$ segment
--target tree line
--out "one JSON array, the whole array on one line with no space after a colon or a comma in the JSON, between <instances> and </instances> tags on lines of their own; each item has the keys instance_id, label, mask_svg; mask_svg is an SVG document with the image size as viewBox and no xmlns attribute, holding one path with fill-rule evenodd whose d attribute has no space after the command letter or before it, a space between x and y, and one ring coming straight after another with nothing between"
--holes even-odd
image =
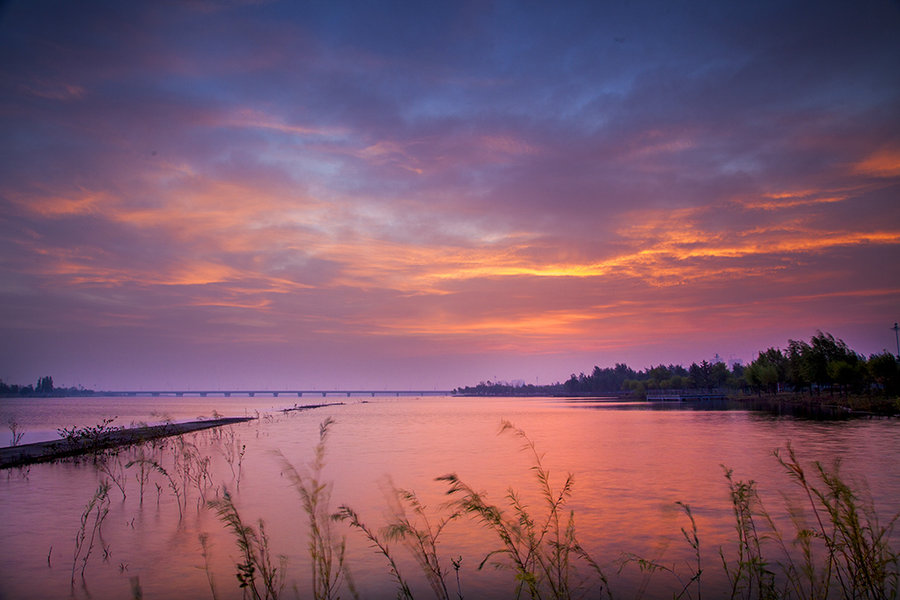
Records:
<instances>
[{"instance_id":1,"label":"tree line","mask_svg":"<svg viewBox=\"0 0 900 600\"><path fill-rule=\"evenodd\" d=\"M39 377L36 384L23 385L13 384L8 384L0 379L0 396L13 397L38 397L59 396L57 397L69 396L92 395L94 390L85 389L81 387L55 387L51 376Z\"/></svg>"},{"instance_id":2,"label":"tree line","mask_svg":"<svg viewBox=\"0 0 900 600\"><path fill-rule=\"evenodd\" d=\"M757 358L745 369L745 378L748 386L757 392L777 393L783 391L829 392L843 394L881 391L887 396L900 395L900 365L896 356L886 351L866 357L850 349L844 341L820 331L809 342L790 340L786 349L771 348L759 353Z\"/></svg>"},{"instance_id":3,"label":"tree line","mask_svg":"<svg viewBox=\"0 0 900 600\"><path fill-rule=\"evenodd\" d=\"M736 363L730 367L721 361L693 363L688 367L674 364L653 366L637 371L622 362L604 369L596 365L591 373L572 374L565 382L542 386L532 385L516 386L503 382L482 382L473 387L456 388L455 393L463 395L603 395L627 394L640 395L652 390L727 390L758 394L788 392L845 394L856 393L882 393L886 396L900 395L900 363L894 355L886 351L866 357L850 349L843 340L836 339L830 334L819 331L808 341L789 340L785 350L769 347L747 366Z\"/></svg>"}]
</instances>

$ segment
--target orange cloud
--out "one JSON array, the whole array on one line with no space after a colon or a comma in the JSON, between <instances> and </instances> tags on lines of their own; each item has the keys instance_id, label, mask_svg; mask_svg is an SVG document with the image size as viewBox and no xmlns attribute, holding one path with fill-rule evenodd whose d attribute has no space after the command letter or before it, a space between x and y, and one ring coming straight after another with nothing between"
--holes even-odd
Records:
<instances>
[{"instance_id":1,"label":"orange cloud","mask_svg":"<svg viewBox=\"0 0 900 600\"><path fill-rule=\"evenodd\" d=\"M760 198L751 198L740 201L741 205L748 209L765 210L769 211L804 206L811 206L821 204L829 204L844 201L852 196L848 193L842 193L826 190L803 190L799 191L774 192L765 194Z\"/></svg>"},{"instance_id":2,"label":"orange cloud","mask_svg":"<svg viewBox=\"0 0 900 600\"><path fill-rule=\"evenodd\" d=\"M853 171L858 174L866 175L884 178L896 177L900 176L900 149L887 148L889 149L882 149L871 154L867 157L854 165Z\"/></svg>"},{"instance_id":3,"label":"orange cloud","mask_svg":"<svg viewBox=\"0 0 900 600\"><path fill-rule=\"evenodd\" d=\"M104 192L95 192L79 188L70 195L62 195L49 191L39 194L24 194L10 193L8 197L25 210L43 217L55 218L62 217L88 214L100 212L111 202L110 196Z\"/></svg>"}]
</instances>

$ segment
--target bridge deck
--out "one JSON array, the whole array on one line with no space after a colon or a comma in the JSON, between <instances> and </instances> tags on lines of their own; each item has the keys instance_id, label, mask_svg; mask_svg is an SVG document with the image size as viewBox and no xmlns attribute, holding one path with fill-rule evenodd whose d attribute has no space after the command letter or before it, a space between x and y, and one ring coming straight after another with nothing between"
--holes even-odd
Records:
<instances>
[{"instance_id":1,"label":"bridge deck","mask_svg":"<svg viewBox=\"0 0 900 600\"><path fill-rule=\"evenodd\" d=\"M125 390L96 392L94 395L131 397L144 396L172 396L176 397L191 396L221 396L225 397L238 396L269 396L278 397L283 395L301 397L305 395L313 395L325 397L330 395L353 396L444 396L452 394L451 390L307 390L295 390Z\"/></svg>"}]
</instances>

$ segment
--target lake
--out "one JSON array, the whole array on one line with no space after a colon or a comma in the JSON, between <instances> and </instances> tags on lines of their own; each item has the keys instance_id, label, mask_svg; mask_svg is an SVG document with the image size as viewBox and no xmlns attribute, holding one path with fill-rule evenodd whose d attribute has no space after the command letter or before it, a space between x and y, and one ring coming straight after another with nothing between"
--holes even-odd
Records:
<instances>
[{"instance_id":1,"label":"lake","mask_svg":"<svg viewBox=\"0 0 900 600\"><path fill-rule=\"evenodd\" d=\"M736 552L734 516L723 465L740 481L755 480L764 506L791 539L790 507L804 506L805 496L772 454L790 443L804 466L841 460L841 473L873 503L884 525L900 506L900 427L895 419L813 421L746 411L700 410L696 407L577 399L405 397L256 398L245 397L0 399L0 424L14 419L26 433L21 443L57 438L56 428L91 426L115 416L114 425L195 419L199 417L260 415L260 419L123 451L101 463L86 459L0 471L0 598L129 598L138 586L144 598L242 598L235 566L242 559L233 535L203 502L223 498L227 489L243 522L256 528L262 518L272 556L284 556L285 596L312 598L307 517L290 469L309 474L322 421L333 418L326 440L322 480L331 484L329 511L348 505L373 532L402 513L421 529L451 515L447 482L434 479L451 473L512 515L505 494L514 489L533 517L547 513L534 468L535 456L514 431L499 432L504 419L523 431L533 443L555 491L570 472L574 481L563 522L572 509L578 541L606 573L613 598L672 597L690 579L697 558L681 532L692 527L678 501L690 505L700 540L703 595L716 598L727 584L718 549L730 556ZM514 572L478 565L489 551L500 548L499 538L468 516L449 521L436 543L451 598L511 598L515 590ZM359 531L340 521L330 524L335 539L346 538L346 564L360 598L395 598L398 594L385 557L375 551ZM400 541L389 545L416 598L433 597L428 581ZM108 490L101 527L85 560L97 511L88 515L82 547L75 547L84 511L103 480L119 480ZM585 580L587 598L600 597L601 586L589 566L581 563L571 582ZM668 572L643 573L629 557L638 556L675 570L682 580ZM411 490L424 508L421 515L397 500L396 489ZM344 403L302 411L281 412L295 404ZM350 581L343 582L341 597L350 598ZM9 445L10 431L2 430L0 444ZM143 465L145 480L142 499L138 480Z\"/></svg>"}]
</instances>

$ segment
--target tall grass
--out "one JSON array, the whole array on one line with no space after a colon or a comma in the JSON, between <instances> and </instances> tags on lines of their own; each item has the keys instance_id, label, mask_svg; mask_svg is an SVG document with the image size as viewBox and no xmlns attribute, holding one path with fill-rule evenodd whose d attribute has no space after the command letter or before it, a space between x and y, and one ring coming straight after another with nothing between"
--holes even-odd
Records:
<instances>
[{"instance_id":1,"label":"tall grass","mask_svg":"<svg viewBox=\"0 0 900 600\"><path fill-rule=\"evenodd\" d=\"M812 528L797 527L797 536L804 560L799 569L794 567L789 572L791 581L805 597L828 597L834 589L841 597L870 599L897 598L900 594L900 555L891 545L891 537L900 512L894 514L883 526L872 502L855 489L841 476L839 460L830 470L819 462L813 463L815 479L809 477L792 447L788 444L785 456L777 450L774 455L805 494L813 520ZM817 565L813 559L815 541L820 545L821 564Z\"/></svg>"},{"instance_id":2,"label":"tall grass","mask_svg":"<svg viewBox=\"0 0 900 600\"><path fill-rule=\"evenodd\" d=\"M99 540L102 545L102 525L109 512L109 494L110 486L108 482L102 481L96 491L83 510L80 520L80 526L76 533L73 560L71 574L71 585L75 586L76 572L80 564L80 575L83 581L86 567L93 550L95 542ZM105 549L103 553L107 554L109 550ZM48 565L50 559L48 553Z\"/></svg>"},{"instance_id":3,"label":"tall grass","mask_svg":"<svg viewBox=\"0 0 900 600\"><path fill-rule=\"evenodd\" d=\"M178 485L167 470L156 460L148 458L143 455L127 463L124 468L129 468L133 466L138 465L141 470L148 469L162 475L166 480L176 499L176 504L179 511L179 522L183 517L184 506L186 508L186 490L179 489ZM157 483L158 495L158 499L161 491L160 487Z\"/></svg>"},{"instance_id":4,"label":"tall grass","mask_svg":"<svg viewBox=\"0 0 900 600\"><path fill-rule=\"evenodd\" d=\"M329 507L331 492L331 484L323 480L323 471L325 466L326 444L328 433L334 421L329 417L319 425L319 441L315 447L313 460L304 468L298 469L281 454L282 469L300 495L302 509L306 516L309 530L308 537L308 551L310 558L312 595L315 600L335 600L339 598L342 586L346 583L351 594L355 595L352 579L345 564L346 544L344 539L336 536L330 527L333 520Z\"/></svg>"},{"instance_id":5,"label":"tall grass","mask_svg":"<svg viewBox=\"0 0 900 600\"><path fill-rule=\"evenodd\" d=\"M462 514L458 512L452 512L445 516L437 516L437 520L433 523L434 517L429 517L427 508L413 491L398 488L391 486L391 519L383 530L387 539L402 542L419 565L436 598L440 600L449 600L450 594L447 583L448 568L443 565L438 553L438 540L447 525ZM457 596L462 595L457 589Z\"/></svg>"},{"instance_id":6,"label":"tall grass","mask_svg":"<svg viewBox=\"0 0 900 600\"><path fill-rule=\"evenodd\" d=\"M11 433L10 446L16 446L19 444L25 433L25 432L20 430L20 424L12 418L8 418L7 425Z\"/></svg>"},{"instance_id":7,"label":"tall grass","mask_svg":"<svg viewBox=\"0 0 900 600\"><path fill-rule=\"evenodd\" d=\"M736 558L729 560L724 549L719 548L721 562L731 588L730 598L775 598L775 575L763 552L764 535L760 531L758 520L762 519L768 524L772 523L762 506L754 481L735 481L732 469L724 468L734 517L736 534L735 549Z\"/></svg>"},{"instance_id":8,"label":"tall grass","mask_svg":"<svg viewBox=\"0 0 900 600\"><path fill-rule=\"evenodd\" d=\"M242 560L236 564L239 587L254 600L276 600L283 589L286 561L284 556L279 557L278 567L273 564L263 520L258 520L258 530L244 523L227 489L221 499L208 501L208 506L216 511L219 518L234 535Z\"/></svg>"},{"instance_id":9,"label":"tall grass","mask_svg":"<svg viewBox=\"0 0 900 600\"><path fill-rule=\"evenodd\" d=\"M464 557L442 553L442 539L448 528L463 528L474 523L489 534L490 544L472 562L479 570L489 566L508 572L514 598L557 599L615 597L607 573L581 544L571 503L576 484L572 475L552 476L535 442L522 430L503 420L499 434L515 437L529 456L535 489L524 493L509 487L498 503L453 473L438 477L448 502L430 510L413 491L391 485L386 522L373 528L349 505L330 509L332 486L325 476L328 435L335 422L330 418L322 421L311 461L297 468L281 454L281 470L300 497L299 512L307 523L310 590L306 597L325 600L357 595L347 565L346 541L336 528L340 522L362 536L383 559L396 588L396 598L414 600L414 590L425 589L437 600L463 599ZM628 554L604 556L604 564L620 564L621 570L636 565L647 577L671 577L670 596L677 599L727 598L736 599L887 599L900 597L900 556L891 544L899 512L882 523L870 499L841 472L839 462L830 468L816 461L807 466L790 446L773 454L800 494L785 494L785 513L770 513L762 501L758 482L738 478L733 470L723 466L722 496L730 510L733 527L729 541L716 548L703 541L703 533L689 504L677 502L686 520L680 536L690 551L685 561L676 565ZM272 552L262 519L250 526L240 514L232 496L226 490L220 498L207 503L234 537L241 555L236 563L238 583L246 597L266 600L280 597L287 577L285 558ZM88 550L89 513L100 526L108 485L84 515L82 543ZM181 508L183 491L158 463L142 456L126 466L142 466L166 475ZM202 497L206 474L194 459L189 474L183 466L179 478L194 485ZM205 541L201 540L210 588L216 597ZM414 558L418 573L396 553L399 548ZM429 586L418 589L410 576L422 578ZM181 458L195 453L187 445L180 445Z\"/></svg>"},{"instance_id":10,"label":"tall grass","mask_svg":"<svg viewBox=\"0 0 900 600\"><path fill-rule=\"evenodd\" d=\"M398 586L397 596L398 600L413 600L413 595L410 586L402 574L396 558L391 550L387 540L360 520L359 515L351 508L345 505L341 505L336 513L331 517L335 520L347 522L352 528L362 533L379 554L383 555L388 562L391 576Z\"/></svg>"},{"instance_id":11,"label":"tall grass","mask_svg":"<svg viewBox=\"0 0 900 600\"><path fill-rule=\"evenodd\" d=\"M500 546L486 554L478 565L480 570L490 561L496 568L513 570L516 583L516 598L525 593L532 599L579 597L588 593L598 597L604 594L610 596L608 581L603 571L576 539L574 511L566 509L566 504L573 492L574 478L570 472L560 486L554 486L535 444L524 431L515 427L509 421L502 421L500 433L510 432L523 441L522 449L531 454L534 472L544 509L534 513L523 501L519 493L511 487L506 491L507 510L489 502L486 495L465 483L454 473L437 478L448 485L447 494L452 497L451 506L460 513L469 515L497 536ZM578 575L577 562L583 563L596 577L599 586L596 590L588 587L588 579Z\"/></svg>"},{"instance_id":12,"label":"tall grass","mask_svg":"<svg viewBox=\"0 0 900 600\"><path fill-rule=\"evenodd\" d=\"M812 474L807 471L789 444L785 451L775 450L775 458L799 488L805 503L787 502L790 524L786 529L763 505L755 480L737 480L732 469L723 467L734 524L734 536L731 544L717 548L719 559L728 587L718 591L721 597L750 600L787 599L797 600L848 599L884 600L900 598L900 555L891 545L891 537L900 513L895 514L882 525L873 504L841 474L839 461L830 468L819 462L812 463ZM682 529L683 535L694 551L697 563L686 584L674 597L700 598L703 569L699 534L689 506L679 503L686 510L693 530ZM642 570L649 572L667 572L683 583L686 579L675 567L629 555L624 562L636 562Z\"/></svg>"}]
</instances>

